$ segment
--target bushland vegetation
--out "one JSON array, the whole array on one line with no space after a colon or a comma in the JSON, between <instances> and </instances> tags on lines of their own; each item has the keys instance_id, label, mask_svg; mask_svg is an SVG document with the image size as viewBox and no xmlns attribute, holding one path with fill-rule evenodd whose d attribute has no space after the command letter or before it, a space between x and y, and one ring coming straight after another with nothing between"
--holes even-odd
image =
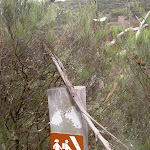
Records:
<instances>
[{"instance_id":1,"label":"bushland vegetation","mask_svg":"<svg viewBox=\"0 0 150 150\"><path fill-rule=\"evenodd\" d=\"M150 27L142 29L138 38L136 40L135 32L131 30L120 38L116 35L126 28L125 22L118 23L112 19L113 15L117 16L122 15L126 16L131 22L135 17L135 13L142 21L148 9L146 5L134 0L130 2L131 8L127 7L127 12L120 12L116 10L111 14L107 7L117 8L118 3L122 5L123 1L115 1L108 5L108 1L100 2L96 4L93 1L76 3L75 9L65 9L54 3L23 0L1 0L0 29L0 123L0 149L9 149L13 150L28 149L33 150L37 149L41 150L50 149L50 141L49 132L50 134L47 98L46 90L49 88L65 85L46 51L44 49L41 43L46 43L51 50L58 56L65 66L68 76L73 85L85 85L87 92L87 109L90 114L113 134L126 144L130 149L137 150L146 150L150 149L150 92ZM89 149L94 150L96 145L98 149L104 149L100 142L95 144L93 132L89 130ZM109 136L101 131L104 136L112 145L112 149L117 150L125 149ZM108 19L105 23L95 22L92 19L102 17L107 14ZM116 37L116 43L108 47L108 43ZM114 87L114 85L117 85L114 91L110 97L106 99L107 96ZM99 3L101 3L107 8L101 11ZM150 24L150 16L146 19L146 23ZM145 3L149 4L146 0Z\"/></svg>"}]
</instances>

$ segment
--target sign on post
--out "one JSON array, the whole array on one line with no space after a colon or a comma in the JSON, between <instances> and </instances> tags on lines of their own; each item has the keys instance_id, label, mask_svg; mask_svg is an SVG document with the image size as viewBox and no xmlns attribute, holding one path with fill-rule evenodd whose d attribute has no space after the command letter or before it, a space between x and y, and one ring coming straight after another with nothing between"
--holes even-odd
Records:
<instances>
[{"instance_id":1,"label":"sign on post","mask_svg":"<svg viewBox=\"0 0 150 150\"><path fill-rule=\"evenodd\" d=\"M51 139L51 149L54 150L88 150L88 128L86 122L82 116L82 115L69 93L66 87L60 87L56 88L48 89L48 103L49 107L50 125L51 131L50 135ZM85 109L86 107L86 91L84 86L76 86L74 87L78 95L82 101L84 105Z\"/></svg>"},{"instance_id":2,"label":"sign on post","mask_svg":"<svg viewBox=\"0 0 150 150\"><path fill-rule=\"evenodd\" d=\"M83 147L83 136L79 135L62 134L57 133L50 133L51 139L51 148L55 150L61 150L59 149L66 150L84 150Z\"/></svg>"}]
</instances>

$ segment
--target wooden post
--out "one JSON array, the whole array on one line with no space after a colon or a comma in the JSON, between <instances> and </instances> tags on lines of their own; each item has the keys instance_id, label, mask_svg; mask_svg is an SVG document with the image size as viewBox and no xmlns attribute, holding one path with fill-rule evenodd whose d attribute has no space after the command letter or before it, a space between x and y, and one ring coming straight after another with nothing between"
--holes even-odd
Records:
<instances>
[{"instance_id":1,"label":"wooden post","mask_svg":"<svg viewBox=\"0 0 150 150\"><path fill-rule=\"evenodd\" d=\"M82 116L80 112L75 103L69 94L69 93L66 87L58 87L56 88L48 89L48 101L49 109L50 123L51 133L64 134L72 135L76 135L83 136L84 150L88 150L88 128L86 122ZM84 86L76 86L74 87L77 92L78 95L81 99L83 103L85 108L86 108L86 90ZM70 138L70 145L73 140L73 138ZM55 142L57 142L56 138L55 140L53 139ZM79 143L81 142L77 140L78 144ZM51 142L52 144L52 140L51 138ZM60 138L58 141L60 142ZM75 144L74 141L73 144ZM79 149L77 148L76 148L77 150Z\"/></svg>"}]
</instances>

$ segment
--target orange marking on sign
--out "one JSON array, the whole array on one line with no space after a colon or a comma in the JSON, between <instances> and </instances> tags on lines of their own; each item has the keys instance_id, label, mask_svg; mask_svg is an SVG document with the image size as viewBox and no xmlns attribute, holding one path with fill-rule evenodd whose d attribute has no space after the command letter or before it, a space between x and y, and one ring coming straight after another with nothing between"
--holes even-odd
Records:
<instances>
[{"instance_id":1,"label":"orange marking on sign","mask_svg":"<svg viewBox=\"0 0 150 150\"><path fill-rule=\"evenodd\" d=\"M79 135L62 134L58 133L50 133L51 141L51 149L54 150L84 150L83 141L83 136Z\"/></svg>"}]
</instances>

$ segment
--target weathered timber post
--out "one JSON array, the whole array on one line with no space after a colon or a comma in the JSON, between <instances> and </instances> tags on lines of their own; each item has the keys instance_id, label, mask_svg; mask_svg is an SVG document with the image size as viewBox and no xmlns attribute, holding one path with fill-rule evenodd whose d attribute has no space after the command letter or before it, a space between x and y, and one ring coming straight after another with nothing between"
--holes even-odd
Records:
<instances>
[{"instance_id":1,"label":"weathered timber post","mask_svg":"<svg viewBox=\"0 0 150 150\"><path fill-rule=\"evenodd\" d=\"M50 122L51 134L50 132L51 138L51 145L52 149L57 149L58 147L56 146L60 146L63 149L65 149L65 146L69 146L72 150L88 150L88 128L86 122L82 116L80 111L73 100L68 91L66 87L58 87L56 88L48 89L48 100L49 110ZM84 86L76 86L74 87L77 92L78 96L79 96L83 103L85 108L86 108L86 90ZM84 145L84 149L83 149L83 145Z\"/></svg>"}]
</instances>

